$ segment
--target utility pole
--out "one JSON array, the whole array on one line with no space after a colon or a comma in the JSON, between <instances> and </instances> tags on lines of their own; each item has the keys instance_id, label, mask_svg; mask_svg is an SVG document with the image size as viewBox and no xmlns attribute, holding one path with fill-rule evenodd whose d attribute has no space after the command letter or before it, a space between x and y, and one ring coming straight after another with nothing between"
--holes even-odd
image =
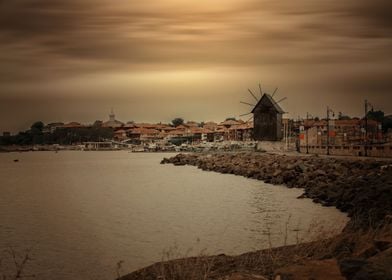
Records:
<instances>
[{"instance_id":1,"label":"utility pole","mask_svg":"<svg viewBox=\"0 0 392 280\"><path fill-rule=\"evenodd\" d=\"M330 124L329 126L330 119L330 113L331 113L335 114L334 113L327 105L327 155L330 155L330 149L329 145L330 139L329 140L330 134L329 136L330 132Z\"/></svg>"},{"instance_id":2,"label":"utility pole","mask_svg":"<svg viewBox=\"0 0 392 280\"><path fill-rule=\"evenodd\" d=\"M287 151L288 141L288 125L289 119L287 119L287 124L285 121L284 126L284 136L285 144L285 148Z\"/></svg>"},{"instance_id":3,"label":"utility pole","mask_svg":"<svg viewBox=\"0 0 392 280\"><path fill-rule=\"evenodd\" d=\"M367 146L368 142L367 144L368 134L368 119L367 115L368 111L368 102L365 98L365 136L364 145L365 143L364 147L365 157L367 156Z\"/></svg>"},{"instance_id":4,"label":"utility pole","mask_svg":"<svg viewBox=\"0 0 392 280\"><path fill-rule=\"evenodd\" d=\"M309 127L308 126L304 129L306 129L306 151L307 155L309 153L308 144L308 131ZM309 118L309 114L307 111L306 118L306 124L308 124Z\"/></svg>"},{"instance_id":5,"label":"utility pole","mask_svg":"<svg viewBox=\"0 0 392 280\"><path fill-rule=\"evenodd\" d=\"M329 108L327 105L327 155L331 154L329 152Z\"/></svg>"},{"instance_id":6,"label":"utility pole","mask_svg":"<svg viewBox=\"0 0 392 280\"><path fill-rule=\"evenodd\" d=\"M286 130L286 150L288 150L289 142L289 130L290 122L289 118L287 123Z\"/></svg>"}]
</instances>

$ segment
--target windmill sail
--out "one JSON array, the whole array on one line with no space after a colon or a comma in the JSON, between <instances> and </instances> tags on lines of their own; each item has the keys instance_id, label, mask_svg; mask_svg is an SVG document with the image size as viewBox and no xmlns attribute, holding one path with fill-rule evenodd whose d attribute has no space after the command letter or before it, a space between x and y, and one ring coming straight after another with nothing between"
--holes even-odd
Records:
<instances>
[{"instance_id":1,"label":"windmill sail","mask_svg":"<svg viewBox=\"0 0 392 280\"><path fill-rule=\"evenodd\" d=\"M248 90L249 92L257 102L259 101L253 92L249 89Z\"/></svg>"}]
</instances>

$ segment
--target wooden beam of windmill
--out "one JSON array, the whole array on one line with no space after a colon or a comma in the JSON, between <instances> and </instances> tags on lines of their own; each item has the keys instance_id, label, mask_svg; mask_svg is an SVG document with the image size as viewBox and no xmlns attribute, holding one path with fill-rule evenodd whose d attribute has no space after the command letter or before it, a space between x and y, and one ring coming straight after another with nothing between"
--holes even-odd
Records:
<instances>
[{"instance_id":1,"label":"wooden beam of windmill","mask_svg":"<svg viewBox=\"0 0 392 280\"><path fill-rule=\"evenodd\" d=\"M255 104L248 103L243 101L240 101L240 103L245 104L251 106L255 106Z\"/></svg>"},{"instance_id":2,"label":"wooden beam of windmill","mask_svg":"<svg viewBox=\"0 0 392 280\"><path fill-rule=\"evenodd\" d=\"M253 117L253 116L249 118L246 122L247 124Z\"/></svg>"},{"instance_id":3,"label":"wooden beam of windmill","mask_svg":"<svg viewBox=\"0 0 392 280\"><path fill-rule=\"evenodd\" d=\"M259 83L260 96L262 96L263 95L261 87L261 84Z\"/></svg>"},{"instance_id":4,"label":"wooden beam of windmill","mask_svg":"<svg viewBox=\"0 0 392 280\"><path fill-rule=\"evenodd\" d=\"M249 89L248 90L249 92L257 102L259 101L252 91Z\"/></svg>"},{"instance_id":5,"label":"wooden beam of windmill","mask_svg":"<svg viewBox=\"0 0 392 280\"><path fill-rule=\"evenodd\" d=\"M272 94L272 98L274 96L278 89L277 87Z\"/></svg>"},{"instance_id":6,"label":"wooden beam of windmill","mask_svg":"<svg viewBox=\"0 0 392 280\"><path fill-rule=\"evenodd\" d=\"M250 112L248 113L239 115L240 117L250 115L248 114L252 114L252 112Z\"/></svg>"},{"instance_id":7,"label":"wooden beam of windmill","mask_svg":"<svg viewBox=\"0 0 392 280\"><path fill-rule=\"evenodd\" d=\"M287 97L285 97L281 99L280 100L275 102L275 104L277 104L287 99Z\"/></svg>"}]
</instances>

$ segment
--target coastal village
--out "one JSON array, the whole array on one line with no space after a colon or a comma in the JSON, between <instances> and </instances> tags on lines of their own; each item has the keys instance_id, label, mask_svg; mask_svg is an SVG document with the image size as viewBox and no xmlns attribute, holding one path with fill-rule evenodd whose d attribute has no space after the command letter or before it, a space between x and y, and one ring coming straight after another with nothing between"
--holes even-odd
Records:
<instances>
[{"instance_id":1,"label":"coastal village","mask_svg":"<svg viewBox=\"0 0 392 280\"><path fill-rule=\"evenodd\" d=\"M0 0L0 223L0 280L22 279L57 280L107 279L120 280L392 280L392 56L392 0L320 1L298 0L144 1Z\"/></svg>"},{"instance_id":2,"label":"coastal village","mask_svg":"<svg viewBox=\"0 0 392 280\"><path fill-rule=\"evenodd\" d=\"M333 110L327 109L327 118L323 119L310 117L303 119L292 119L284 118L285 112L272 96L265 93L261 97L250 113L252 117L247 120L228 118L220 122L207 121L207 122L185 121L179 117L170 124L166 123L148 123L124 122L117 119L113 110L110 113L107 121L98 121L90 125L77 122L62 123L60 122L50 123L39 128L41 142L49 142L41 140L59 133L58 139L50 139L51 145L40 143L33 143L33 147L24 147L20 144L16 148L8 144L8 149L58 150L63 149L92 150L106 150L127 149L134 152L175 151L242 150L260 150L272 148L283 151L296 151L302 153L336 155L392 157L392 127L384 127L382 122L368 116L373 111L368 111L366 116L361 118L356 117L351 118L340 113L338 117L328 116ZM4 132L1 138L3 143L3 150L7 150L7 139L13 138L9 132ZM385 120L392 122L392 116L384 116ZM62 141L67 138L67 143Z\"/></svg>"}]
</instances>

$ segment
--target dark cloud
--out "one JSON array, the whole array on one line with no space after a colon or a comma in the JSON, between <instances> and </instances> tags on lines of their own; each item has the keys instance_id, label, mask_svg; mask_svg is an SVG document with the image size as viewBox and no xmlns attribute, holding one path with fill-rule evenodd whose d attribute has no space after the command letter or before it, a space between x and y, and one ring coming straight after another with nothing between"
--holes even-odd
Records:
<instances>
[{"instance_id":1,"label":"dark cloud","mask_svg":"<svg viewBox=\"0 0 392 280\"><path fill-rule=\"evenodd\" d=\"M372 0L374 1L366 0L359 0L352 3L351 9L345 11L347 14L358 18L363 20L367 23L373 24L375 28L376 27L389 31L389 37L392 36L391 27L392 29L392 2L387 0Z\"/></svg>"},{"instance_id":2,"label":"dark cloud","mask_svg":"<svg viewBox=\"0 0 392 280\"><path fill-rule=\"evenodd\" d=\"M80 70L103 67L103 70L114 67L125 68L143 64L177 64L185 66L191 64L210 64L212 56L214 63L247 65L265 62L280 63L282 59L296 63L302 57L307 64L309 59L303 53L310 52L315 63L324 61L326 55L315 54L313 49L318 48L321 53L331 53L325 46L325 39L332 36L344 38L335 41L335 46L356 44L355 39L390 39L390 2L381 0L371 1L336 1L318 2L306 0L298 1L267 1L247 2L219 11L182 10L154 9L149 6L137 5L133 6L134 1L128 1L129 5L122 9L109 6L110 2L102 0L69 1L51 0L7 0L2 2L0 12L0 33L3 46L8 46L7 53L14 52L14 57L22 57L38 66L42 66L58 71L69 63L64 63L63 59L84 61L85 65ZM341 51L344 47L335 54L343 59L351 55ZM39 64L30 54L34 51L42 58ZM287 57L286 52L288 47L292 47L292 57ZM55 67L60 62L63 67ZM17 45L16 50L9 51Z\"/></svg>"},{"instance_id":3,"label":"dark cloud","mask_svg":"<svg viewBox=\"0 0 392 280\"><path fill-rule=\"evenodd\" d=\"M311 69L323 67L329 71L320 71L317 86L312 83L311 89L323 89L327 87L338 92L357 92L374 88L385 94L390 91L392 32L392 0L330 0L326 1L302 0L295 1L257 0L236 1L232 0L212 1L149 0L145 1L129 0L82 0L2 0L0 6L0 95L11 95L18 91L28 95L31 87L38 91L40 87L53 84L53 92L58 91L55 82L93 75L110 76L114 73L132 74L142 71L171 71L220 68L227 69L251 69L276 80L290 79L288 68L295 69L297 79L304 77L297 89L305 89L306 77L316 74Z\"/></svg>"}]
</instances>

